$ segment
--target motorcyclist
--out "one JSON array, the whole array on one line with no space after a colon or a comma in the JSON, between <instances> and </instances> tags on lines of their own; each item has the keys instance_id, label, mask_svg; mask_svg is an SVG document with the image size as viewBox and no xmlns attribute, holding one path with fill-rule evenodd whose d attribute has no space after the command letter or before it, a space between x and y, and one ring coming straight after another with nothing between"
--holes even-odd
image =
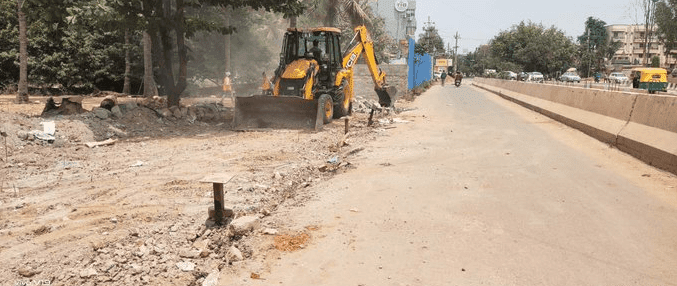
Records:
<instances>
[{"instance_id":1,"label":"motorcyclist","mask_svg":"<svg viewBox=\"0 0 677 286\"><path fill-rule=\"evenodd\" d=\"M458 71L457 70L455 77L455 84L456 82L459 86L460 85L463 77L461 73Z\"/></svg>"}]
</instances>

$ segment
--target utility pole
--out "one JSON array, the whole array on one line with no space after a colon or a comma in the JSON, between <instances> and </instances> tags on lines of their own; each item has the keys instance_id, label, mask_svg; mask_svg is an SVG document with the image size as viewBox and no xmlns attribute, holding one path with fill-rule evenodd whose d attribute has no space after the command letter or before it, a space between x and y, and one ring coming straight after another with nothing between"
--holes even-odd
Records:
<instances>
[{"instance_id":1,"label":"utility pole","mask_svg":"<svg viewBox=\"0 0 677 286\"><path fill-rule=\"evenodd\" d=\"M458 41L460 37L457 31L454 37L455 38L454 55L454 71L457 72L458 72Z\"/></svg>"},{"instance_id":2,"label":"utility pole","mask_svg":"<svg viewBox=\"0 0 677 286\"><path fill-rule=\"evenodd\" d=\"M447 42L447 54L449 55L449 59L452 58L453 55L452 54L453 50L451 49L450 42ZM447 67L446 71L448 74L449 70L449 66L447 62ZM453 66L453 63L452 64Z\"/></svg>"}]
</instances>

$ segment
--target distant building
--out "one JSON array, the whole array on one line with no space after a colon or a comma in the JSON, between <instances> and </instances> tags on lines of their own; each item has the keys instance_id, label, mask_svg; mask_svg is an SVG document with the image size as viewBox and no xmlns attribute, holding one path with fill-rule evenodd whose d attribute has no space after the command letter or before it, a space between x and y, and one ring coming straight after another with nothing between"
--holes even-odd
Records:
<instances>
[{"instance_id":1,"label":"distant building","mask_svg":"<svg viewBox=\"0 0 677 286\"><path fill-rule=\"evenodd\" d=\"M388 34L399 43L400 51L407 51L406 47L408 44L407 40L409 37L413 38L416 32L416 20L415 15L416 5L416 1L412 0L370 0L369 4L377 16L382 17L385 21L385 29ZM402 52L398 57L398 58L407 57Z\"/></svg>"},{"instance_id":2,"label":"distant building","mask_svg":"<svg viewBox=\"0 0 677 286\"><path fill-rule=\"evenodd\" d=\"M647 62L644 57L644 49L645 25L610 25L606 27L609 37L614 41L623 43L611 60L613 65L641 65ZM664 68L674 68L677 64L677 50L672 50L668 56L665 55L665 46L660 43L655 33L657 27L654 27L652 36L650 40L648 54L649 59L655 56L659 56L660 60L660 66Z\"/></svg>"}]
</instances>

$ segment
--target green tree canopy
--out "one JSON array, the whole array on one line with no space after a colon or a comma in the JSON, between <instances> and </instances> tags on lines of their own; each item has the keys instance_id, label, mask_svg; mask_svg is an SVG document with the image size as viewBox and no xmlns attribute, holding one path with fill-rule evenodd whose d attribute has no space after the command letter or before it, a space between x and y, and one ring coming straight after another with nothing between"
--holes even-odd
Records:
<instances>
[{"instance_id":1,"label":"green tree canopy","mask_svg":"<svg viewBox=\"0 0 677 286\"><path fill-rule=\"evenodd\" d=\"M446 53L444 46L445 44L436 27L431 25L432 26L425 27L423 33L420 34L416 44L415 52L420 54L427 53L433 55L440 55Z\"/></svg>"},{"instance_id":2,"label":"green tree canopy","mask_svg":"<svg viewBox=\"0 0 677 286\"><path fill-rule=\"evenodd\" d=\"M677 0L665 0L657 3L655 15L656 19L656 23L658 27L657 34L661 43L665 45L665 55L668 56L673 50L677 50Z\"/></svg>"},{"instance_id":3,"label":"green tree canopy","mask_svg":"<svg viewBox=\"0 0 677 286\"><path fill-rule=\"evenodd\" d=\"M579 71L584 75L592 74L594 72L605 70L604 64L605 60L611 60L616 51L621 47L621 42L615 42L610 38L606 29L606 22L589 16L585 23L585 32L578 37L580 62L579 63Z\"/></svg>"},{"instance_id":4,"label":"green tree canopy","mask_svg":"<svg viewBox=\"0 0 677 286\"><path fill-rule=\"evenodd\" d=\"M491 40L490 47L491 55L498 61L492 64L497 67L502 65L509 68L514 69L518 67L525 71L538 71L548 75L560 71L574 60L576 48L572 40L561 31L553 27L546 29L540 24L520 22L520 24L515 25L509 30L503 31Z\"/></svg>"}]
</instances>

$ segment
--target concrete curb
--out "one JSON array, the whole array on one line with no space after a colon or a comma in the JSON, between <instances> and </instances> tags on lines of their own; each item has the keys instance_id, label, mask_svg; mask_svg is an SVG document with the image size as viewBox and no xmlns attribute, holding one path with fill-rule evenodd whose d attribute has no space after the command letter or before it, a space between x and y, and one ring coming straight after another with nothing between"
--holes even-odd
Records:
<instances>
[{"instance_id":1,"label":"concrete curb","mask_svg":"<svg viewBox=\"0 0 677 286\"><path fill-rule=\"evenodd\" d=\"M498 80L477 78L473 80L473 85L540 113L581 131L590 136L617 148L655 167L677 174L677 98L672 96L659 96L636 93L601 91L578 88L570 88L566 90L543 87L548 85L538 85L519 83L502 83Z\"/></svg>"}]
</instances>

